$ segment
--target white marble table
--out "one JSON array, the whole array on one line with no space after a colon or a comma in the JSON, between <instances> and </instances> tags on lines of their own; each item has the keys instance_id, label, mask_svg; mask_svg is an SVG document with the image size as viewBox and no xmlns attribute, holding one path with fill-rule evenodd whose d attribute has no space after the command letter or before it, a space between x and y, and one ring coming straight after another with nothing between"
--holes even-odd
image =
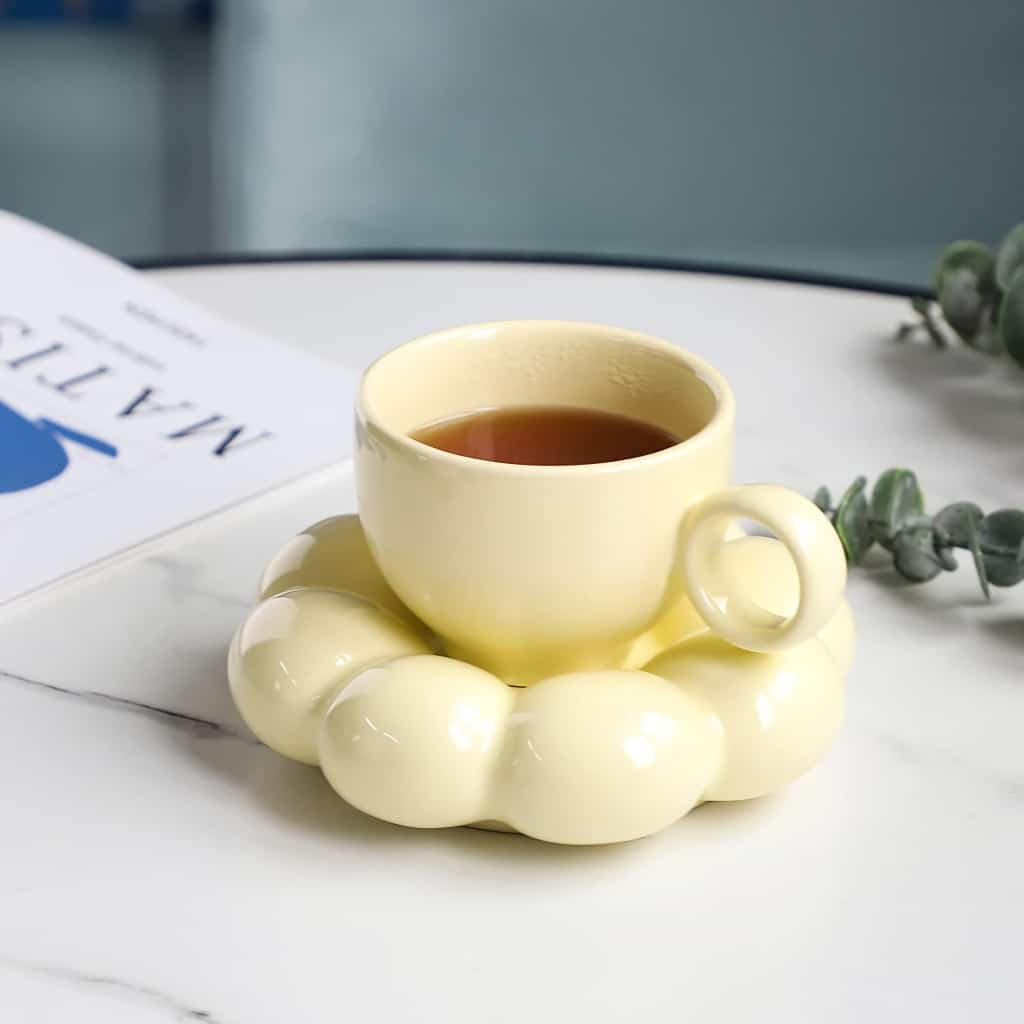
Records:
<instances>
[{"instance_id":1,"label":"white marble table","mask_svg":"<svg viewBox=\"0 0 1024 1024\"><path fill-rule=\"evenodd\" d=\"M227 1024L286 1024L327 1021L463 1021L948 1022L1018 1020L1024 835L1024 592L1004 591L985 607L969 568L917 590L901 587L883 570L856 573L849 588L861 635L845 730L824 765L781 796L745 805L707 805L656 838L617 848L571 849L472 830L409 832L367 819L338 800L316 770L286 762L253 741L231 706L222 662L230 634L252 599L258 569L279 544L305 523L354 505L347 467L341 466L176 534L143 553L0 614L0 809L0 1021L108 1024L204 1020ZM355 369L407 337L452 323L494 318L553 317L607 321L671 337L714 362L732 379L739 403L738 480L774 480L807 491L899 463L918 469L932 502L971 497L989 508L1024 503L1024 377L970 355L894 346L886 337L906 311L903 299L833 289L666 272L504 265L355 263L245 266L161 272L160 279L189 296Z\"/></svg>"}]
</instances>

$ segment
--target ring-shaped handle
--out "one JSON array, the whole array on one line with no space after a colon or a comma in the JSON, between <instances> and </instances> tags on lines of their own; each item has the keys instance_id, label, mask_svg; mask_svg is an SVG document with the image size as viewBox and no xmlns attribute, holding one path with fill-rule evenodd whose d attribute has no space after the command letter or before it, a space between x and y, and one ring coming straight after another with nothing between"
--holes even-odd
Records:
<instances>
[{"instance_id":1,"label":"ring-shaped handle","mask_svg":"<svg viewBox=\"0 0 1024 1024\"><path fill-rule=\"evenodd\" d=\"M846 561L842 546L830 522L814 504L794 492L771 485L735 486L711 495L690 511L685 522L682 546L686 587L692 602L712 631L733 645L754 652L778 651L809 639L827 623L838 608L846 582ZM730 574L721 555L730 525L740 518L753 520L768 528L787 547L795 564L800 586L799 604L793 615L785 619L758 606L746 594L745 581Z\"/></svg>"}]
</instances>

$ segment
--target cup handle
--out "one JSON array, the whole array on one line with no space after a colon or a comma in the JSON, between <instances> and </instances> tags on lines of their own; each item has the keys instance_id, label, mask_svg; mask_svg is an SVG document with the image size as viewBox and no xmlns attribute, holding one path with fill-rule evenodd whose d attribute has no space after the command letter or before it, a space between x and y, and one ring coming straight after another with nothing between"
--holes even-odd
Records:
<instances>
[{"instance_id":1,"label":"cup handle","mask_svg":"<svg viewBox=\"0 0 1024 1024\"><path fill-rule=\"evenodd\" d=\"M785 649L812 637L830 620L840 604L846 580L846 559L832 524L812 502L790 490L770 485L734 486L711 495L690 511L683 526L682 548L686 588L697 610L713 632L735 646L758 653ZM720 555L730 526L738 518L753 519L771 530L791 553L800 584L799 604L793 615L786 619L760 607L746 596L743 579L731 578Z\"/></svg>"}]
</instances>

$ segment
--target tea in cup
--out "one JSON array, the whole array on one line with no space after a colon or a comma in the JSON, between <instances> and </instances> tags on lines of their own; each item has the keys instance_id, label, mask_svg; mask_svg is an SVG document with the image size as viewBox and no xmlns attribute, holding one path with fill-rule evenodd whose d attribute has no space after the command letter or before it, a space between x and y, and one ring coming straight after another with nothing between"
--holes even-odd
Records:
<instances>
[{"instance_id":1,"label":"tea in cup","mask_svg":"<svg viewBox=\"0 0 1024 1024\"><path fill-rule=\"evenodd\" d=\"M730 484L735 426L734 397L725 379L707 363L666 341L615 327L556 321L511 321L464 326L421 337L383 356L365 373L357 406L356 466L359 512L371 551L384 576L402 602L440 637L447 653L487 669L512 684L522 684L565 671L628 666L637 639L683 602L720 637L748 651L776 651L810 638L830 619L840 602L846 578L845 557L831 524L809 500L778 486ZM798 608L785 620L758 607L721 553L738 519L754 520L771 530L790 552L801 584Z\"/></svg>"}]
</instances>

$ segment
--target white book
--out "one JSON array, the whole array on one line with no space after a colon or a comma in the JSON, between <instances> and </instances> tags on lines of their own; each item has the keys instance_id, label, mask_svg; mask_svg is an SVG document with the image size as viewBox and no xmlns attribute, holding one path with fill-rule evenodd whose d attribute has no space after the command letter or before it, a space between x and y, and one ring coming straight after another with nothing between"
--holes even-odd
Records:
<instances>
[{"instance_id":1,"label":"white book","mask_svg":"<svg viewBox=\"0 0 1024 1024\"><path fill-rule=\"evenodd\" d=\"M350 372L231 323L184 300L125 265L31 222L0 211L0 604L170 530L351 455L355 377Z\"/></svg>"}]
</instances>

